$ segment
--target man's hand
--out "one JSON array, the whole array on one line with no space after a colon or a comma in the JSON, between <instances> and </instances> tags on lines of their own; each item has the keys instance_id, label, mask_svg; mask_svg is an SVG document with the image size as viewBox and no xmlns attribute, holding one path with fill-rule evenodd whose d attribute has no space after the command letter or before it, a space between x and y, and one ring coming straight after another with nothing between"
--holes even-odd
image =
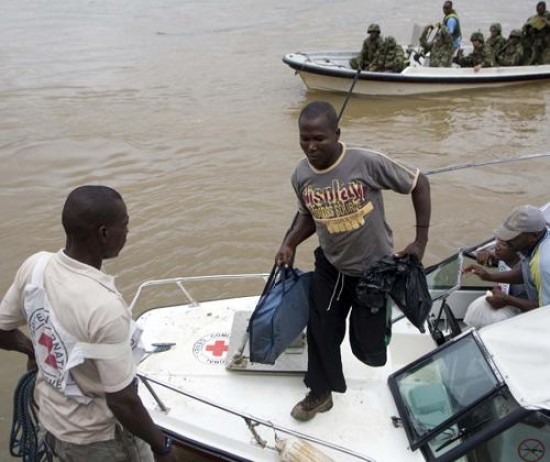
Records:
<instances>
[{"instance_id":1,"label":"man's hand","mask_svg":"<svg viewBox=\"0 0 550 462\"><path fill-rule=\"evenodd\" d=\"M478 264L486 266L492 266L495 260L495 255L491 252L487 250L480 250L476 255L476 260Z\"/></svg>"},{"instance_id":2,"label":"man's hand","mask_svg":"<svg viewBox=\"0 0 550 462\"><path fill-rule=\"evenodd\" d=\"M406 246L405 249L394 254L395 257L402 257L406 255L414 255L418 258L419 262L422 261L423 256L426 248L427 242L414 241Z\"/></svg>"},{"instance_id":3,"label":"man's hand","mask_svg":"<svg viewBox=\"0 0 550 462\"><path fill-rule=\"evenodd\" d=\"M27 363L27 371L37 370L38 369L35 357L33 356L28 356Z\"/></svg>"},{"instance_id":4,"label":"man's hand","mask_svg":"<svg viewBox=\"0 0 550 462\"><path fill-rule=\"evenodd\" d=\"M471 265L469 266L468 266L461 271L464 273L468 273L468 272L472 273L476 275L481 279L485 281L490 281L490 273L487 271L482 267L478 265Z\"/></svg>"},{"instance_id":5,"label":"man's hand","mask_svg":"<svg viewBox=\"0 0 550 462\"><path fill-rule=\"evenodd\" d=\"M292 260L295 251L296 250L289 246L285 243L283 243L280 248L276 255L275 260L277 266L288 266Z\"/></svg>"},{"instance_id":6,"label":"man's hand","mask_svg":"<svg viewBox=\"0 0 550 462\"><path fill-rule=\"evenodd\" d=\"M492 290L492 295L486 297L486 301L495 309L499 309L509 305L508 300L508 295L502 291L497 288Z\"/></svg>"}]
</instances>

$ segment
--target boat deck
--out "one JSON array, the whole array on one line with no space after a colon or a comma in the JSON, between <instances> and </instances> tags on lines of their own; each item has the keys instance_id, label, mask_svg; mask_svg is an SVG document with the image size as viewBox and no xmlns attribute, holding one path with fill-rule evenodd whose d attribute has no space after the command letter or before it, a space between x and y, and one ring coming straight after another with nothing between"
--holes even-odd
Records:
<instances>
[{"instance_id":1,"label":"boat deck","mask_svg":"<svg viewBox=\"0 0 550 462\"><path fill-rule=\"evenodd\" d=\"M171 391L159 385L152 386L169 411L162 413L151 395L143 386L140 393L148 408L156 408L154 419L165 428L206 445L210 444L244 460L279 460L276 452L268 447L274 446L276 436L285 438L284 431L275 431L266 424L255 428L259 439L265 440L268 448L262 449L246 424L246 416L258 421L271 422L277 427L290 430L363 455L362 459L320 445L316 445L336 460L423 460L421 454L407 449L407 438L402 429L395 428L391 419L397 412L386 383L387 376L399 366L433 348L433 342L428 334L422 335L404 318L395 324L388 364L381 368L368 368L353 357L347 339L343 344L342 353L348 390L345 394L334 394L334 409L306 423L297 422L290 415L291 407L305 395L306 389L302 381L303 373L281 373L278 366L262 366L263 371L249 372L231 371L225 368L234 313L253 310L258 297L248 297L237 299L209 302L196 307L190 305L156 309L145 313L138 319L138 324L147 326L143 339L148 349L154 349L154 343L176 343L169 351L151 354L139 365L139 373L182 390L195 398ZM285 360L285 353L277 363Z\"/></svg>"}]
</instances>

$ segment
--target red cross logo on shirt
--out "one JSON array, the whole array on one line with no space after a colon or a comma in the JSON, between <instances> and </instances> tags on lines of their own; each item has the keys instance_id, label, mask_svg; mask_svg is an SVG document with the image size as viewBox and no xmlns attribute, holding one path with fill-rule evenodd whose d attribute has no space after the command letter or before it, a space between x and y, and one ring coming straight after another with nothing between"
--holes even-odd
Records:
<instances>
[{"instance_id":1,"label":"red cross logo on shirt","mask_svg":"<svg viewBox=\"0 0 550 462\"><path fill-rule=\"evenodd\" d=\"M228 346L224 340L216 340L213 345L211 344L208 345L204 348L208 351L212 352L212 355L218 357L222 356L224 352L228 351Z\"/></svg>"},{"instance_id":2,"label":"red cross logo on shirt","mask_svg":"<svg viewBox=\"0 0 550 462\"><path fill-rule=\"evenodd\" d=\"M38 341L38 343L46 347L48 351L47 355L44 362L54 369L57 369L57 362L55 356L51 352L53 348L53 338L49 336L44 333L42 333Z\"/></svg>"}]
</instances>

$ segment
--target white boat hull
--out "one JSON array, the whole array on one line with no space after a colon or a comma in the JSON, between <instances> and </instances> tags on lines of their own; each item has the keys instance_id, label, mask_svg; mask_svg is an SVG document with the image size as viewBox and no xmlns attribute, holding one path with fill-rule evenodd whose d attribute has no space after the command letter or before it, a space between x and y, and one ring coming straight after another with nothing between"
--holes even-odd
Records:
<instances>
[{"instance_id":1,"label":"white boat hull","mask_svg":"<svg viewBox=\"0 0 550 462\"><path fill-rule=\"evenodd\" d=\"M498 88L549 80L550 76L550 65L532 66L483 68L476 71L472 68L434 68L424 67L417 64L407 67L400 74L361 71L357 79L353 90L354 94L377 96L399 96L482 89ZM355 55L349 52L314 52L288 54L283 58L284 62L296 71L308 89L348 93L357 72L349 67L349 59Z\"/></svg>"}]
</instances>

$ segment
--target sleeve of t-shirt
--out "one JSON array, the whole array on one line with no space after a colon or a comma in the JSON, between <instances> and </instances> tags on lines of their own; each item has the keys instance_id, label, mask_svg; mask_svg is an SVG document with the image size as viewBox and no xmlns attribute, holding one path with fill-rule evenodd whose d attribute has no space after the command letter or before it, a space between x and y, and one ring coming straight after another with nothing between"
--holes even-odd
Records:
<instances>
[{"instance_id":1,"label":"sleeve of t-shirt","mask_svg":"<svg viewBox=\"0 0 550 462\"><path fill-rule=\"evenodd\" d=\"M17 272L13 282L0 303L0 329L5 330L13 330L27 323L24 314L24 309L23 290L31 276L32 271L40 254L33 255L25 260Z\"/></svg>"},{"instance_id":2,"label":"sleeve of t-shirt","mask_svg":"<svg viewBox=\"0 0 550 462\"><path fill-rule=\"evenodd\" d=\"M6 331L13 330L21 326L25 323L25 319L23 316L23 312L21 308L20 299L15 283L12 283L1 302L0 303L0 329Z\"/></svg>"},{"instance_id":3,"label":"sleeve of t-shirt","mask_svg":"<svg viewBox=\"0 0 550 462\"><path fill-rule=\"evenodd\" d=\"M300 214L306 215L310 215L310 212L303 201L303 198L301 193L300 186L298 178L298 171L300 167L299 165L294 171L291 177L291 183L296 195L297 199L297 207Z\"/></svg>"},{"instance_id":4,"label":"sleeve of t-shirt","mask_svg":"<svg viewBox=\"0 0 550 462\"><path fill-rule=\"evenodd\" d=\"M410 194L416 185L419 173L419 169L396 161L384 154L380 153L371 152L366 154L368 158L366 163L366 167L368 174L374 182L376 186L382 189L389 189L402 194Z\"/></svg>"},{"instance_id":5,"label":"sleeve of t-shirt","mask_svg":"<svg viewBox=\"0 0 550 462\"><path fill-rule=\"evenodd\" d=\"M120 391L131 383L135 376L135 364L133 359L130 341L130 324L131 316L124 307L121 307L124 314L104 321L92 332L91 343L106 344L127 344L127 348L122 348L120 352L115 358L107 360L99 359L93 360L98 372L103 388L106 393L112 393ZM112 306L106 309L117 312Z\"/></svg>"},{"instance_id":6,"label":"sleeve of t-shirt","mask_svg":"<svg viewBox=\"0 0 550 462\"><path fill-rule=\"evenodd\" d=\"M456 19L451 17L451 18L448 19L446 26L449 31L451 34L454 33L455 30L457 26L457 22Z\"/></svg>"}]
</instances>

